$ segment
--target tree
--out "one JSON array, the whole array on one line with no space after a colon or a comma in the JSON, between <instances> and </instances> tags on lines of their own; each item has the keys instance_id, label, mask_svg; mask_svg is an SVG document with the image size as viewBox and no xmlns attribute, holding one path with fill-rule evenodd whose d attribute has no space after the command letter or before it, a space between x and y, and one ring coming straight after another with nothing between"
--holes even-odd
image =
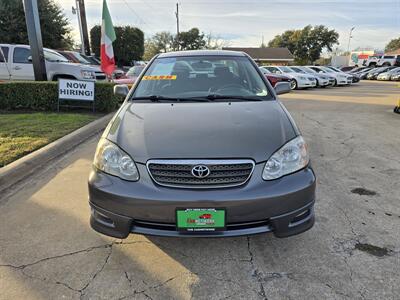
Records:
<instances>
[{"instance_id":1,"label":"tree","mask_svg":"<svg viewBox=\"0 0 400 300\"><path fill-rule=\"evenodd\" d=\"M321 52L325 49L332 51L332 46L338 43L339 34L334 30L330 30L326 27L322 25L313 26L309 25L302 29L296 30L287 30L282 34L276 36L268 43L269 47L287 47L294 55L297 64L309 64L320 58Z\"/></svg>"},{"instance_id":2,"label":"tree","mask_svg":"<svg viewBox=\"0 0 400 300\"><path fill-rule=\"evenodd\" d=\"M144 53L144 36L143 32L139 29L134 27L128 26L118 26L114 27L116 35L116 39L113 45L115 59L117 65L121 66L126 65L130 65L133 60L141 60ZM90 31L91 43L91 47L96 56L100 56L101 27L102 26L96 25Z\"/></svg>"},{"instance_id":3,"label":"tree","mask_svg":"<svg viewBox=\"0 0 400 300\"><path fill-rule=\"evenodd\" d=\"M385 53L386 52L394 51L400 49L400 37L398 38L393 39L386 45L385 49Z\"/></svg>"},{"instance_id":4,"label":"tree","mask_svg":"<svg viewBox=\"0 0 400 300\"><path fill-rule=\"evenodd\" d=\"M46 47L56 49L68 49L72 48L73 44L69 22L59 6L54 0L38 0L38 5L43 45ZM0 0L0 35L2 43L29 44L24 11L22 0Z\"/></svg>"},{"instance_id":5,"label":"tree","mask_svg":"<svg viewBox=\"0 0 400 300\"><path fill-rule=\"evenodd\" d=\"M186 32L180 32L178 41L179 46L179 50L193 50L204 49L206 45L206 41L204 38L204 34L200 32L198 28L193 28Z\"/></svg>"},{"instance_id":6,"label":"tree","mask_svg":"<svg viewBox=\"0 0 400 300\"><path fill-rule=\"evenodd\" d=\"M204 37L206 43L205 44L204 48L212 50L221 49L224 47L228 47L229 46L229 42L219 36L213 36L211 32Z\"/></svg>"}]
</instances>

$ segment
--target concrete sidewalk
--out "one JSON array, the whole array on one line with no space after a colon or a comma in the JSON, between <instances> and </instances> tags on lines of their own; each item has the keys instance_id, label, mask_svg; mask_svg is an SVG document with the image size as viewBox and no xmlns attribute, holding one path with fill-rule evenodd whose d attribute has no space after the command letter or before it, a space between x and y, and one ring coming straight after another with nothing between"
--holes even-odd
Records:
<instances>
[{"instance_id":1,"label":"concrete sidewalk","mask_svg":"<svg viewBox=\"0 0 400 300\"><path fill-rule=\"evenodd\" d=\"M399 191L400 165L399 151L400 139L398 132L400 117L392 112L393 107L377 104L359 104L359 98L372 86L364 83L358 87L302 91L285 97L284 103L292 114L310 145L312 161L318 180L316 211L316 224L312 230L301 235L285 239L277 239L270 235L220 239L185 239L150 237L134 235L123 241L105 237L91 230L89 226L89 207L87 201L87 180L98 136L88 141L25 182L10 196L0 198L0 299L225 299L397 299L400 294L400 199ZM343 93L336 101L330 100L331 95ZM385 94L385 88L375 92Z\"/></svg>"}]
</instances>

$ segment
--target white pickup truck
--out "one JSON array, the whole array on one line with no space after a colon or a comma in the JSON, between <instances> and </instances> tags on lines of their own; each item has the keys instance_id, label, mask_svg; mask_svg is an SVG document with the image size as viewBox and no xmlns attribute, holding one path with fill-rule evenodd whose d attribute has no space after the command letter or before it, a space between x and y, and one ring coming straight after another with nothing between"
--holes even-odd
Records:
<instances>
[{"instance_id":1,"label":"white pickup truck","mask_svg":"<svg viewBox=\"0 0 400 300\"><path fill-rule=\"evenodd\" d=\"M30 48L30 46L28 45L0 44L0 80L34 80L34 73ZM101 71L99 67L94 67L81 64L70 63L70 61L55 51L50 49L44 48L44 52L47 76L49 81L55 81L61 78L96 81L99 80L106 80L106 75Z\"/></svg>"}]
</instances>

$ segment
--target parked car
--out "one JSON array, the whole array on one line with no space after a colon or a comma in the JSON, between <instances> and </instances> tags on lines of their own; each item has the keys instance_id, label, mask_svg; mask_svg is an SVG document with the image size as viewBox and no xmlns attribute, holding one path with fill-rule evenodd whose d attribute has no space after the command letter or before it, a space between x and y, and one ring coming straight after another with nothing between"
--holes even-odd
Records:
<instances>
[{"instance_id":1,"label":"parked car","mask_svg":"<svg viewBox=\"0 0 400 300\"><path fill-rule=\"evenodd\" d=\"M368 59L363 62L363 65L369 67L373 67L377 66L378 63L382 56L383 55L372 55L368 57Z\"/></svg>"},{"instance_id":2,"label":"parked car","mask_svg":"<svg viewBox=\"0 0 400 300\"><path fill-rule=\"evenodd\" d=\"M372 67L368 67L364 66L362 67L358 67L354 68L349 71L344 71L344 72L352 75L353 74L358 74L366 70L372 69Z\"/></svg>"},{"instance_id":3,"label":"parked car","mask_svg":"<svg viewBox=\"0 0 400 300\"><path fill-rule=\"evenodd\" d=\"M400 66L400 55L385 55L378 61L377 66Z\"/></svg>"},{"instance_id":4,"label":"parked car","mask_svg":"<svg viewBox=\"0 0 400 300\"><path fill-rule=\"evenodd\" d=\"M290 78L286 76L278 74L274 74L264 68L260 68L261 71L265 76L274 88L278 82L286 82L290 83Z\"/></svg>"},{"instance_id":5,"label":"parked car","mask_svg":"<svg viewBox=\"0 0 400 300\"><path fill-rule=\"evenodd\" d=\"M340 68L340 71L347 73L353 70L358 68L358 66L344 66Z\"/></svg>"},{"instance_id":6,"label":"parked car","mask_svg":"<svg viewBox=\"0 0 400 300\"><path fill-rule=\"evenodd\" d=\"M295 66L290 66L290 67L294 72L299 73L307 74L308 76L312 76L315 78L317 87L325 87L331 84L328 76L325 76L321 74L315 73L306 72L303 68Z\"/></svg>"},{"instance_id":7,"label":"parked car","mask_svg":"<svg viewBox=\"0 0 400 300\"><path fill-rule=\"evenodd\" d=\"M335 67L331 66L326 66L329 68L334 71L338 73L343 73L343 74L351 76L352 82L352 83L356 83L360 81L359 75L358 77L356 74L352 74L346 73Z\"/></svg>"},{"instance_id":8,"label":"parked car","mask_svg":"<svg viewBox=\"0 0 400 300\"><path fill-rule=\"evenodd\" d=\"M116 79L113 80L114 83L121 84L127 84L129 88L133 85L145 67L145 65L137 65L132 67L131 67L125 75L120 78Z\"/></svg>"},{"instance_id":9,"label":"parked car","mask_svg":"<svg viewBox=\"0 0 400 300\"><path fill-rule=\"evenodd\" d=\"M380 67L372 69L371 71L367 73L366 79L372 80L376 80L379 74L389 71L392 69L397 68L393 66L389 66L391 67Z\"/></svg>"},{"instance_id":10,"label":"parked car","mask_svg":"<svg viewBox=\"0 0 400 300\"><path fill-rule=\"evenodd\" d=\"M352 76L341 72L336 72L333 70L329 68L322 66L307 66L320 74L326 74L335 78L334 81L334 86L338 86L351 84L352 82Z\"/></svg>"},{"instance_id":11,"label":"parked car","mask_svg":"<svg viewBox=\"0 0 400 300\"><path fill-rule=\"evenodd\" d=\"M13 80L34 80L34 74L31 55L30 46L28 45L0 44L1 49L3 50L0 54L0 79ZM44 48L44 52L47 76L48 80L56 80L60 78L66 78L82 80L105 80L106 78L105 74L97 69L87 65L70 63L65 57L53 50ZM3 52L6 59L1 56Z\"/></svg>"},{"instance_id":12,"label":"parked car","mask_svg":"<svg viewBox=\"0 0 400 300\"><path fill-rule=\"evenodd\" d=\"M302 66L298 67L300 68L307 73L315 76L319 76L323 78L323 79L327 78L329 82L329 86L334 86L335 84L335 77L332 76L327 73L319 73L311 68L306 66Z\"/></svg>"},{"instance_id":13,"label":"parked car","mask_svg":"<svg viewBox=\"0 0 400 300\"><path fill-rule=\"evenodd\" d=\"M396 67L392 69L379 74L377 77L377 80L383 81L381 80L387 81L391 80L392 75L399 74L400 74L400 67Z\"/></svg>"},{"instance_id":14,"label":"parked car","mask_svg":"<svg viewBox=\"0 0 400 300\"><path fill-rule=\"evenodd\" d=\"M89 179L89 201L91 208L91 227L104 234L125 239L131 232L144 234L181 237L217 237L245 235L272 231L278 237L286 237L306 231L313 226L316 178L309 162L308 148L293 120L275 94L291 91L288 83L280 82L273 89L252 59L242 52L202 50L158 54L149 64L129 93L126 85L115 85L115 93L127 96L125 101L103 134L96 151L92 170ZM188 65L216 65L205 73L205 68L194 68L192 72ZM211 214L207 227L198 217L204 214Z\"/></svg>"},{"instance_id":15,"label":"parked car","mask_svg":"<svg viewBox=\"0 0 400 300\"><path fill-rule=\"evenodd\" d=\"M400 73L395 73L397 74L394 74L391 76L391 80L394 81L400 81Z\"/></svg>"},{"instance_id":16,"label":"parked car","mask_svg":"<svg viewBox=\"0 0 400 300\"><path fill-rule=\"evenodd\" d=\"M261 67L264 68L274 74L284 75L290 78L290 85L292 90L296 89L305 88L316 87L316 80L314 76L308 76L302 73L297 73L290 69L289 67L285 66L265 66Z\"/></svg>"}]
</instances>

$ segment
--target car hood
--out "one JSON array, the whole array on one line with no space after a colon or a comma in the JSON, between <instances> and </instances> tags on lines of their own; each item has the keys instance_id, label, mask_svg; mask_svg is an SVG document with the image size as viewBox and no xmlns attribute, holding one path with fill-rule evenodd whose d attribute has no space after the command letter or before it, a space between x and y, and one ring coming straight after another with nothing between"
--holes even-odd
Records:
<instances>
[{"instance_id":1,"label":"car hood","mask_svg":"<svg viewBox=\"0 0 400 300\"><path fill-rule=\"evenodd\" d=\"M136 103L128 102L124 105L106 130L104 136L121 147L125 151L132 156L136 162L145 163L150 159L202 159L225 158L250 158L258 162L265 161L286 142L294 138L297 134L288 116L278 101L272 100L268 101L197 103Z\"/></svg>"}]
</instances>

